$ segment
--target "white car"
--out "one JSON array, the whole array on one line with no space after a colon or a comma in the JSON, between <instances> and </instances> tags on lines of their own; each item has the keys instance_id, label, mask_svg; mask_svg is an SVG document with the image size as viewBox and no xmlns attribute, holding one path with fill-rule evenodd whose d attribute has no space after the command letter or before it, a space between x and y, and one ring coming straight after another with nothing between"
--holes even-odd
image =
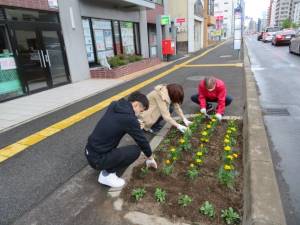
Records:
<instances>
[{"instance_id":1,"label":"white car","mask_svg":"<svg viewBox=\"0 0 300 225\"><path fill-rule=\"evenodd\" d=\"M280 28L278 27L267 27L263 33L262 38L262 40L265 44L266 42L270 42L272 41L273 37L276 33L276 32L280 31Z\"/></svg>"},{"instance_id":2,"label":"white car","mask_svg":"<svg viewBox=\"0 0 300 225\"><path fill-rule=\"evenodd\" d=\"M300 54L300 31L299 29L295 35L295 37L291 39L289 47L289 52L292 53Z\"/></svg>"}]
</instances>

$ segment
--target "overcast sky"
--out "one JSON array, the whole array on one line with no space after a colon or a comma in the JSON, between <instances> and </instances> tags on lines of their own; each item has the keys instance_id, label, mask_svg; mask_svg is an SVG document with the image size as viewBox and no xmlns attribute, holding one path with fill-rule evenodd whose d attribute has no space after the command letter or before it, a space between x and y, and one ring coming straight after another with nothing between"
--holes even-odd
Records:
<instances>
[{"instance_id":1,"label":"overcast sky","mask_svg":"<svg viewBox=\"0 0 300 225\"><path fill-rule=\"evenodd\" d=\"M271 0L245 0L246 16L248 16L257 19L257 18L261 18L262 16L263 11L267 11L270 1Z\"/></svg>"}]
</instances>

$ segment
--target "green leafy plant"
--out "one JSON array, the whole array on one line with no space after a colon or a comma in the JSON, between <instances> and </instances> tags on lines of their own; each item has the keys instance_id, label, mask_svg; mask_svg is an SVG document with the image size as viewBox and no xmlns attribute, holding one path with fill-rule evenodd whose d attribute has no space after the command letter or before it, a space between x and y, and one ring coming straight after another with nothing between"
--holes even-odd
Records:
<instances>
[{"instance_id":1,"label":"green leafy plant","mask_svg":"<svg viewBox=\"0 0 300 225\"><path fill-rule=\"evenodd\" d=\"M189 205L190 203L191 205L192 199L190 196L186 195L180 195L178 200L178 204L183 207L185 207Z\"/></svg>"},{"instance_id":2,"label":"green leafy plant","mask_svg":"<svg viewBox=\"0 0 300 225\"><path fill-rule=\"evenodd\" d=\"M115 56L113 57L112 57L108 59L108 63L110 64L111 68L114 68L128 64L128 62L126 60L119 56Z\"/></svg>"},{"instance_id":3,"label":"green leafy plant","mask_svg":"<svg viewBox=\"0 0 300 225\"><path fill-rule=\"evenodd\" d=\"M235 224L239 224L240 222L240 217L238 213L234 211L232 207L228 207L230 208L221 211L221 216L224 220L226 224L230 225Z\"/></svg>"},{"instance_id":4,"label":"green leafy plant","mask_svg":"<svg viewBox=\"0 0 300 225\"><path fill-rule=\"evenodd\" d=\"M166 198L166 191L162 189L158 188L156 188L155 193L155 197L156 201L161 203L165 202Z\"/></svg>"},{"instance_id":5,"label":"green leafy plant","mask_svg":"<svg viewBox=\"0 0 300 225\"><path fill-rule=\"evenodd\" d=\"M140 175L141 177L145 177L149 172L149 171L148 167L142 167L140 170Z\"/></svg>"},{"instance_id":6,"label":"green leafy plant","mask_svg":"<svg viewBox=\"0 0 300 225\"><path fill-rule=\"evenodd\" d=\"M145 196L146 192L145 188L136 188L135 190L134 188L131 194L136 201L139 201L140 200Z\"/></svg>"},{"instance_id":7,"label":"green leafy plant","mask_svg":"<svg viewBox=\"0 0 300 225\"><path fill-rule=\"evenodd\" d=\"M163 174L169 176L173 171L173 166L174 168L173 164L171 164L163 166L162 171Z\"/></svg>"},{"instance_id":8,"label":"green leafy plant","mask_svg":"<svg viewBox=\"0 0 300 225\"><path fill-rule=\"evenodd\" d=\"M194 180L199 176L199 172L197 168L195 167L190 168L192 167L190 167L187 172L187 175L189 179Z\"/></svg>"},{"instance_id":9,"label":"green leafy plant","mask_svg":"<svg viewBox=\"0 0 300 225\"><path fill-rule=\"evenodd\" d=\"M215 209L213 205L209 202L207 201L204 202L206 203L203 203L199 210L199 212L211 218L214 218L216 213L215 214Z\"/></svg>"},{"instance_id":10,"label":"green leafy plant","mask_svg":"<svg viewBox=\"0 0 300 225\"><path fill-rule=\"evenodd\" d=\"M221 184L225 185L229 188L233 188L234 183L235 179L235 175L234 171L227 171L223 169L225 168L221 167L219 170L218 175L218 179Z\"/></svg>"}]
</instances>

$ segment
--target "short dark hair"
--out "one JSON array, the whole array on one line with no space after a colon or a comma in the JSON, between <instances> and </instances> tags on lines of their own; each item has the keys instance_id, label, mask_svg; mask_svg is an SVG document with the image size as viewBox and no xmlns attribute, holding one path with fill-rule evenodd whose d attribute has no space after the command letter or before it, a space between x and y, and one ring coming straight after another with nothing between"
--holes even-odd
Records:
<instances>
[{"instance_id":1,"label":"short dark hair","mask_svg":"<svg viewBox=\"0 0 300 225\"><path fill-rule=\"evenodd\" d=\"M130 102L136 102L134 101L140 102L144 107L146 111L149 107L149 101L146 96L146 95L143 94L137 91L129 95L128 100Z\"/></svg>"},{"instance_id":2,"label":"short dark hair","mask_svg":"<svg viewBox=\"0 0 300 225\"><path fill-rule=\"evenodd\" d=\"M170 84L166 86L168 87L167 88L170 99L172 103L175 103L182 104L182 103L184 99L184 94L183 87L181 85L177 84Z\"/></svg>"}]
</instances>

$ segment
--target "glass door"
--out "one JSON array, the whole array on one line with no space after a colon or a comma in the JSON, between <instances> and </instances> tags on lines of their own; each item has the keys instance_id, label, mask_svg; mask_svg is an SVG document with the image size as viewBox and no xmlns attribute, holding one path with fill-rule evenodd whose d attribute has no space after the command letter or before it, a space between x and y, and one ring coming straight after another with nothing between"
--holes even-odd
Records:
<instances>
[{"instance_id":1,"label":"glass door","mask_svg":"<svg viewBox=\"0 0 300 225\"><path fill-rule=\"evenodd\" d=\"M48 71L45 57L43 53L42 44L37 30L32 29L24 27L20 28L15 26L14 33L15 47L18 64L20 70L28 92L30 93L38 90L48 88L50 85Z\"/></svg>"},{"instance_id":2,"label":"glass door","mask_svg":"<svg viewBox=\"0 0 300 225\"><path fill-rule=\"evenodd\" d=\"M51 85L54 86L62 84L69 82L69 78L67 70L67 63L65 54L64 49L62 45L62 40L60 35L60 31L56 30L41 30L41 37L43 45L43 52L48 70L49 70L50 76Z\"/></svg>"}]
</instances>

